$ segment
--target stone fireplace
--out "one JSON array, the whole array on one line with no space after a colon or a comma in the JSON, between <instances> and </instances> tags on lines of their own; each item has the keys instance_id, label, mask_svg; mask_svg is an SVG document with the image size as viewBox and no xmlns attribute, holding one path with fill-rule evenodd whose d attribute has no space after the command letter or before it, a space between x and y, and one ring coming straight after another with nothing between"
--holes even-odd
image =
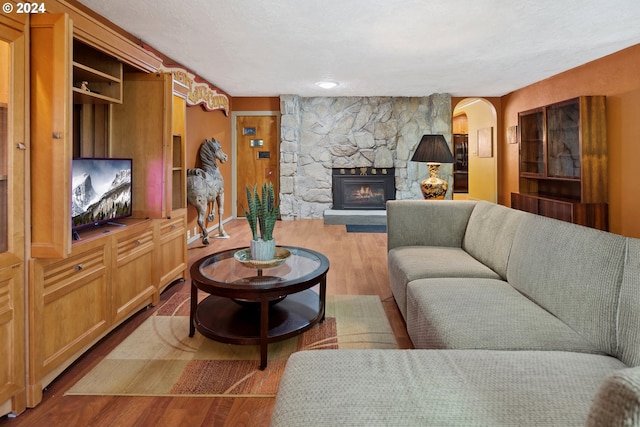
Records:
<instances>
[{"instance_id":1,"label":"stone fireplace","mask_svg":"<svg viewBox=\"0 0 640 427\"><path fill-rule=\"evenodd\" d=\"M302 97L294 95L281 95L280 194L280 212L284 221L299 218L323 218L325 211L335 209L333 186L335 170L359 171L363 168L368 171L393 171L393 196L385 194L385 197L400 199L423 199L419 184L428 174L426 164L408 161L423 134L443 134L448 141L451 135L451 97L447 94L436 94L426 97ZM366 198L369 193L365 188L361 194L358 186L352 198L347 197L347 204L359 206L360 198ZM451 165L443 164L440 170L441 177L449 177L449 188L453 189Z\"/></svg>"},{"instance_id":2,"label":"stone fireplace","mask_svg":"<svg viewBox=\"0 0 640 427\"><path fill-rule=\"evenodd\" d=\"M395 173L393 168L371 168L364 167L360 168L334 168L332 178L333 210L381 210L386 209L386 201L395 199Z\"/></svg>"}]
</instances>

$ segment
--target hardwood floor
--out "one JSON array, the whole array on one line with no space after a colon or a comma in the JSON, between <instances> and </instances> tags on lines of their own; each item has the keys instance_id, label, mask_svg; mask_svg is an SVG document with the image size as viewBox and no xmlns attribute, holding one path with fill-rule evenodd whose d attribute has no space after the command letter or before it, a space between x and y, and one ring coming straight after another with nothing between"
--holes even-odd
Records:
<instances>
[{"instance_id":1,"label":"hardwood floor","mask_svg":"<svg viewBox=\"0 0 640 427\"><path fill-rule=\"evenodd\" d=\"M185 426L189 427L208 426L268 426L275 399L266 398L135 397L91 396L64 396L65 391L81 378L173 294L177 292L189 293L190 283L188 276L186 281L175 284L164 292L158 305L139 312L102 340L46 388L42 403L15 418L0 417L0 426L58 427L145 426ZM277 223L274 234L279 245L290 245L311 248L324 254L331 260L327 280L327 294L348 294L379 295L394 331L400 348L411 348L411 342L407 335L405 324L393 299L388 282L386 251L386 233L347 233L344 226L324 224L322 220L297 220ZM207 254L230 248L246 246L251 235L245 219L231 221L224 225L231 239L211 239L210 246L203 246L200 241L190 244L188 252L189 264Z\"/></svg>"}]
</instances>

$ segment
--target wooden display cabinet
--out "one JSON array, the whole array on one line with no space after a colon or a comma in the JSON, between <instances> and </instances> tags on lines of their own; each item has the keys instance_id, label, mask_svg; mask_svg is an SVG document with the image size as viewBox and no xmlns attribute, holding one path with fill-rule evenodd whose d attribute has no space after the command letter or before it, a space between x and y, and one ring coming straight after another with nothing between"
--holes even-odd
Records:
<instances>
[{"instance_id":1,"label":"wooden display cabinet","mask_svg":"<svg viewBox=\"0 0 640 427\"><path fill-rule=\"evenodd\" d=\"M608 230L608 186L605 96L585 96L519 113L520 172L519 193L512 193L511 204L513 208L604 230Z\"/></svg>"},{"instance_id":2,"label":"wooden display cabinet","mask_svg":"<svg viewBox=\"0 0 640 427\"><path fill-rule=\"evenodd\" d=\"M157 235L158 239L156 260L160 270L157 285L160 292L176 280L184 278L187 266L186 235L186 101L187 87L174 80L171 73L126 73L124 79L124 104L112 106L110 157L129 157L134 159L133 170L133 213L135 217L146 217L155 219L159 222ZM136 197L135 194L146 194L148 197Z\"/></svg>"},{"instance_id":3,"label":"wooden display cabinet","mask_svg":"<svg viewBox=\"0 0 640 427\"><path fill-rule=\"evenodd\" d=\"M117 35L62 1L51 2L51 13L31 16L31 173L31 259L29 263L29 313L26 393L26 406L35 406L41 401L43 388L97 341L140 309L159 300L159 291L173 281L184 277L186 266L186 190L185 147L186 87L178 88L170 75L135 73L123 75L123 64L113 56L116 52L133 68L148 72L153 63L150 53ZM78 241L71 240L71 159L74 153L85 156L133 158L133 216L119 221L126 226L109 225L82 231ZM89 92L75 87L79 81L88 81ZM0 288L13 279L0 275ZM67 10L82 26L76 27L67 14Z\"/></svg>"}]
</instances>

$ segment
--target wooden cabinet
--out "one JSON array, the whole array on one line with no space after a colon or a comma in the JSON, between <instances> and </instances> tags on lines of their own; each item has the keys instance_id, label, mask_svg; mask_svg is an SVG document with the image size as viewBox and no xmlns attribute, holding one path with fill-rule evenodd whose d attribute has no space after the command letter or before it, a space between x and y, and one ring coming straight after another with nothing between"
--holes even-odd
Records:
<instances>
[{"instance_id":1,"label":"wooden cabinet","mask_svg":"<svg viewBox=\"0 0 640 427\"><path fill-rule=\"evenodd\" d=\"M186 170L185 165L186 87L176 83L170 74L123 73L125 59L129 71L154 69L150 53L107 29L64 1L56 1L47 6L47 14L30 16L31 28L31 148L28 152L31 164L31 253L28 280L28 353L15 353L22 361L23 383L23 402L32 407L41 401L43 388L99 339L140 309L159 300L159 292L175 280L183 278L186 270ZM110 225L81 231L79 241L71 240L71 159L74 155L133 158L133 217L122 220L124 227ZM25 318L21 307L10 312L2 305L4 288L15 286L19 274L6 275L0 263L0 344L4 344L2 322L11 316ZM24 357L29 369L24 383ZM0 382L10 375L0 369ZM81 24L76 28L66 11ZM0 350L3 357L13 350ZM83 82L90 91L81 88Z\"/></svg>"},{"instance_id":2,"label":"wooden cabinet","mask_svg":"<svg viewBox=\"0 0 640 427\"><path fill-rule=\"evenodd\" d=\"M135 217L164 218L170 217L173 210L186 208L186 172L184 168L184 120L186 104L184 98L174 101L174 85L177 85L170 73L126 73L123 81L125 103L112 107L112 125L110 133L111 142L110 157L134 158L133 187L134 194L145 194L149 197L136 197L133 201L133 213ZM174 111L179 118L174 122ZM173 132L174 124L177 129Z\"/></svg>"},{"instance_id":3,"label":"wooden cabinet","mask_svg":"<svg viewBox=\"0 0 640 427\"><path fill-rule=\"evenodd\" d=\"M150 223L146 222L129 228L126 232L119 233L115 238L114 248L115 254L115 266L111 285L112 319L114 323L118 323L125 319L142 307L152 302L157 302L157 288L154 279L154 259L153 255L154 243L153 229Z\"/></svg>"},{"instance_id":4,"label":"wooden cabinet","mask_svg":"<svg viewBox=\"0 0 640 427\"><path fill-rule=\"evenodd\" d=\"M29 369L28 406L35 406L42 398L42 389L91 346L124 320L142 308L158 300L154 269L154 221L129 219L123 221L124 227L115 225L80 232L80 241L74 242L71 256L60 260L33 260L31 265L32 299L30 312Z\"/></svg>"},{"instance_id":5,"label":"wooden cabinet","mask_svg":"<svg viewBox=\"0 0 640 427\"><path fill-rule=\"evenodd\" d=\"M111 323L109 285L111 281L111 239L93 238L74 245L71 255L63 260L32 260L31 265L31 288L29 322L29 371L27 404L32 407L42 399L42 389L66 368L79 355L106 333Z\"/></svg>"},{"instance_id":6,"label":"wooden cabinet","mask_svg":"<svg viewBox=\"0 0 640 427\"><path fill-rule=\"evenodd\" d=\"M143 74L139 73L126 73L124 80L124 103L112 107L111 157L130 157L134 159L133 168L134 216L154 218L158 221L156 265L159 271L157 285L160 292L177 279L184 278L187 266L186 239L186 101L187 87L176 81L170 73ZM135 198L135 194L147 194L145 198Z\"/></svg>"},{"instance_id":7,"label":"wooden cabinet","mask_svg":"<svg viewBox=\"0 0 640 427\"><path fill-rule=\"evenodd\" d=\"M608 225L608 205L605 203L580 203L569 200L564 200L556 198L547 198L536 195L531 195L520 193L512 193L511 198L511 206L512 208L552 218L599 229L606 230Z\"/></svg>"},{"instance_id":8,"label":"wooden cabinet","mask_svg":"<svg viewBox=\"0 0 640 427\"><path fill-rule=\"evenodd\" d=\"M519 114L520 172L519 193L512 193L512 207L531 212L600 229L608 229L608 217L607 210L608 186L605 97L601 96L590 96L577 98L527 111Z\"/></svg>"},{"instance_id":9,"label":"wooden cabinet","mask_svg":"<svg viewBox=\"0 0 640 427\"><path fill-rule=\"evenodd\" d=\"M186 277L185 274L187 267L187 250L185 234L186 226L186 209L184 209L169 219L161 220L156 220L157 236L156 240L157 242L156 259L154 263L159 276L157 280L158 288L159 293L163 291L166 287L178 280L182 280Z\"/></svg>"}]
</instances>

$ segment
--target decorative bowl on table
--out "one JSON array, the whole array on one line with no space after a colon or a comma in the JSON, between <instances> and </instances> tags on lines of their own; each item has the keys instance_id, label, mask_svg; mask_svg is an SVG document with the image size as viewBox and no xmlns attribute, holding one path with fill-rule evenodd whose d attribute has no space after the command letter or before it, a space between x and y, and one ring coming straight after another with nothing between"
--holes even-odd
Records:
<instances>
[{"instance_id":1,"label":"decorative bowl on table","mask_svg":"<svg viewBox=\"0 0 640 427\"><path fill-rule=\"evenodd\" d=\"M246 267L260 269L273 268L281 265L290 257L291 253L289 250L281 247L275 247L274 259L268 260L253 260L251 257L251 249L249 248L239 250L234 253L234 258Z\"/></svg>"}]
</instances>

